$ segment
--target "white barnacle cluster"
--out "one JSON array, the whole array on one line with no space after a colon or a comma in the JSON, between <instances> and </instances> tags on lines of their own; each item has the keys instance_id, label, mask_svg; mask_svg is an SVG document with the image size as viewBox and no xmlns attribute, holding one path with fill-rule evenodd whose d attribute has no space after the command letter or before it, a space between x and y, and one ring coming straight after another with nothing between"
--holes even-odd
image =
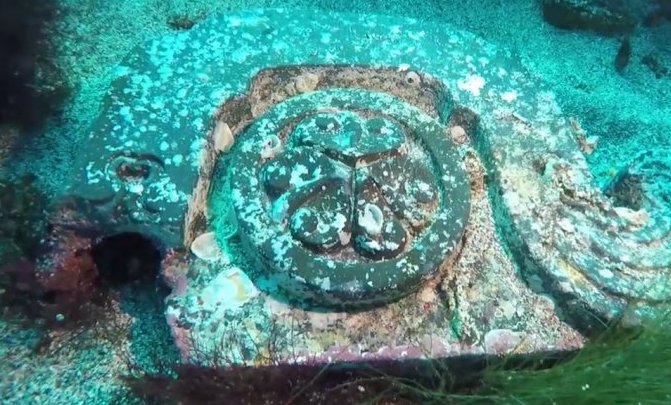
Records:
<instances>
[{"instance_id":1,"label":"white barnacle cluster","mask_svg":"<svg viewBox=\"0 0 671 405\"><path fill-rule=\"evenodd\" d=\"M418 73L417 73L413 71L410 71L406 73L405 78L406 83L417 86L421 84L421 78Z\"/></svg>"}]
</instances>

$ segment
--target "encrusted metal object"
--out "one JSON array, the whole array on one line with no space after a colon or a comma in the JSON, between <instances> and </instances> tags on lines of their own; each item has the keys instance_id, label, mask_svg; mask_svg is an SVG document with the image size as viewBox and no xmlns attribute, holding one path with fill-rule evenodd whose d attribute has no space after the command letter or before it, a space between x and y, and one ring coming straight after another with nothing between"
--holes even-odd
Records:
<instances>
[{"instance_id":1,"label":"encrusted metal object","mask_svg":"<svg viewBox=\"0 0 671 405\"><path fill-rule=\"evenodd\" d=\"M254 121L239 137L231 164L232 196L240 228L240 235L249 245L249 250L267 270L267 276L272 279L293 299L307 299L324 305L342 307L359 307L407 295L420 287L422 281L433 275L457 250L468 217L470 190L460 158L440 122L415 107L382 93L340 89L297 96L277 105Z\"/></svg>"},{"instance_id":2,"label":"encrusted metal object","mask_svg":"<svg viewBox=\"0 0 671 405\"><path fill-rule=\"evenodd\" d=\"M560 110L550 89L522 67L514 56L471 35L445 26L389 17L268 9L243 12L206 21L189 31L158 39L136 50L123 62L98 120L92 125L91 146L78 161L81 175L70 191L96 208L95 220L107 234L129 229L159 237L168 247L189 246L198 236L198 255L188 259L166 258L163 274L173 287L166 315L186 361L196 345L201 353L215 352L218 342L237 336L228 353L234 363L262 363L253 348L279 334L290 349L278 349L284 362L291 355L328 361L428 355L435 357L508 350L536 351L575 348L600 319L612 319L631 305L635 316L651 317L664 308L670 294L671 245L669 241L669 153L645 153L619 174L605 192L596 187L570 123Z\"/></svg>"}]
</instances>

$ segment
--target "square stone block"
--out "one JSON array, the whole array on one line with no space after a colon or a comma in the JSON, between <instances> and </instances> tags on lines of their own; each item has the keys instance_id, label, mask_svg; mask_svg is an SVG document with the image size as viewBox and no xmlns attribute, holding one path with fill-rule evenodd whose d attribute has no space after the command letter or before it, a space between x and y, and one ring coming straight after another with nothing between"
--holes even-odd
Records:
<instances>
[{"instance_id":1,"label":"square stone block","mask_svg":"<svg viewBox=\"0 0 671 405\"><path fill-rule=\"evenodd\" d=\"M643 154L602 193L590 175L584 156L593 146L574 120L564 117L550 88L520 65L519 58L472 35L446 25L383 16L342 14L311 10L262 9L211 18L188 31L157 39L137 49L121 64L79 163L80 173L70 192L92 207L89 218L104 235L128 230L152 236L168 249L161 273L172 289L165 314L185 363L237 365L338 363L571 350L581 346L586 336L633 302L634 317L653 316L670 294L665 280L671 260L668 188L658 187L669 169L668 154Z\"/></svg>"}]
</instances>

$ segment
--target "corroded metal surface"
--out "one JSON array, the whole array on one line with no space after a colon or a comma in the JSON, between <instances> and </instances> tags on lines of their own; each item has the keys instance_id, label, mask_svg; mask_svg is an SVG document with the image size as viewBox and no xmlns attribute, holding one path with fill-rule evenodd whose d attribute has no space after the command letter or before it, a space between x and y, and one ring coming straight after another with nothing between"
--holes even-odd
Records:
<instances>
[{"instance_id":1,"label":"corroded metal surface","mask_svg":"<svg viewBox=\"0 0 671 405\"><path fill-rule=\"evenodd\" d=\"M274 330L306 356L329 357L336 352L364 358L366 353L398 353L392 348L423 348L431 341L441 348L430 355L453 355L517 345L528 351L574 348L582 339L568 324L586 333L601 319L616 317L631 303L639 316L652 316L668 298L671 257L668 235L668 192L660 186L669 166L663 154L634 161L605 193L595 186L569 120L561 112L550 89L521 66L515 57L469 34L441 25L390 17L324 13L317 11L253 10L206 21L190 31L158 39L137 50L123 62L98 121L93 125L90 146L78 163L82 174L70 190L94 206L105 233L129 228L156 236L169 246L189 245L200 233L213 232L211 237L199 238L198 250L209 254L184 260L166 259L164 273L174 289L166 312L177 342L186 356L195 345L211 353L230 331L243 334L230 348L234 362L259 362L259 354L248 354ZM346 252L364 261L388 263L415 249L423 280L405 279L413 287L396 290L395 281L380 280L381 290L340 288L351 280L373 274L361 268L352 274L328 272L328 257ZM358 313L322 313L291 305L295 292L329 304L371 299L381 306ZM346 108L324 102L325 109L306 116L301 107L336 91L349 101L352 94L366 94L368 108ZM412 209L376 243L384 248L375 251L372 236L391 211L403 212L403 204ZM404 158L410 168L389 181L379 181L376 162L389 162L388 173ZM327 194L307 192L306 176L351 186L332 188ZM398 193L375 194L366 187L401 187L400 176L425 180ZM459 168L442 166L459 159L470 187L470 198L461 191L463 181L443 180L443 174L461 176ZM432 164L399 154L404 145L416 145ZM430 234L433 229L446 232L425 245L408 236ZM292 250L274 248L269 240L290 241ZM324 274L338 274L339 283L325 282ZM296 174L297 183L279 174L282 170ZM322 134L323 128L339 128L333 137ZM433 253L422 259L420 245ZM202 241L213 241L218 246L203 248ZM303 257L282 268L284 260L296 258ZM386 137L369 138L376 130ZM371 219L364 227L358 217ZM384 108L376 100L389 99Z\"/></svg>"}]
</instances>

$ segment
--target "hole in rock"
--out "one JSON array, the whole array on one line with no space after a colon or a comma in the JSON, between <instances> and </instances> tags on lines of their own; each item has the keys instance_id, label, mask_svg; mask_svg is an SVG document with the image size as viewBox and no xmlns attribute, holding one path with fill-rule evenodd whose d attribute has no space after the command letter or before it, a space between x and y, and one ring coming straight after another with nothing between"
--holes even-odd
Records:
<instances>
[{"instance_id":1,"label":"hole in rock","mask_svg":"<svg viewBox=\"0 0 671 405\"><path fill-rule=\"evenodd\" d=\"M41 299L43 303L50 304L55 304L57 300L57 294L59 294L55 291L52 290L44 292L41 296Z\"/></svg>"},{"instance_id":2,"label":"hole in rock","mask_svg":"<svg viewBox=\"0 0 671 405\"><path fill-rule=\"evenodd\" d=\"M102 238L92 249L92 253L100 281L104 284L118 286L136 282L151 282L155 280L159 272L161 263L161 253L155 242L140 233L130 232L125 232Z\"/></svg>"}]
</instances>

